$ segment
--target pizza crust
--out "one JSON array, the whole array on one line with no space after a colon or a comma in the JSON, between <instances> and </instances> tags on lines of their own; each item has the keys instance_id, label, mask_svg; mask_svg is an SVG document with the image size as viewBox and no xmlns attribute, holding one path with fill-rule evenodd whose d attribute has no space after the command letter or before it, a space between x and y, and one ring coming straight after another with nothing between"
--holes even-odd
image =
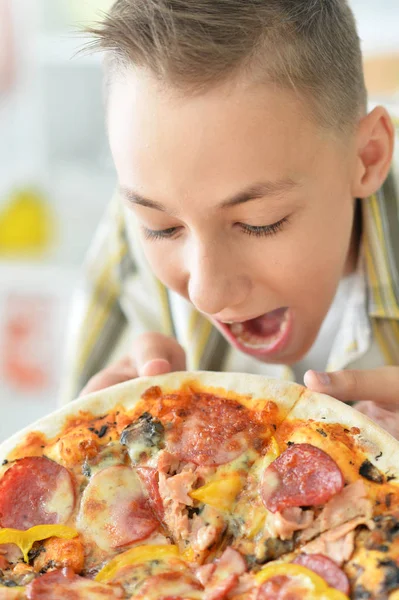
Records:
<instances>
[{"instance_id":1,"label":"pizza crust","mask_svg":"<svg viewBox=\"0 0 399 600\"><path fill-rule=\"evenodd\" d=\"M290 412L289 419L311 419L325 423L340 423L348 428L355 427L359 428L362 433L354 436L364 450L369 460L373 464L381 471L388 474L392 477L399 480L399 442L387 432L366 416L350 406L324 394L313 392L305 388L301 397Z\"/></svg>"},{"instance_id":2,"label":"pizza crust","mask_svg":"<svg viewBox=\"0 0 399 600\"><path fill-rule=\"evenodd\" d=\"M101 415L120 405L128 411L132 410L141 398L142 394L152 386L160 386L164 392L178 390L184 385L193 384L204 391L223 395L227 392L235 396L249 397L248 401L252 404L259 400L273 400L279 407L283 415L288 413L299 399L303 391L303 387L292 383L257 375L232 373L203 372L175 372L154 377L145 377L122 383L77 399L58 410L42 418L14 435L0 445L0 465L15 448L22 443L29 433L38 431L50 439L60 433L67 418L76 415L81 411L85 411L97 416Z\"/></svg>"},{"instance_id":3,"label":"pizza crust","mask_svg":"<svg viewBox=\"0 0 399 600\"><path fill-rule=\"evenodd\" d=\"M369 456L369 460L381 470L399 479L399 442L367 417L354 409L326 395L312 392L297 384L276 379L250 374L205 372L177 372L159 376L142 378L123 383L80 398L34 423L11 437L0 445L0 464L17 446L21 444L29 433L38 431L51 439L61 432L66 419L82 411L86 411L96 416L104 414L117 406L122 406L128 411L132 410L146 390L153 386L160 386L164 392L177 390L186 385L192 384L196 388L211 393L245 397L249 405L256 405L257 400L273 400L279 407L283 415L293 418L320 420L329 423L339 423L349 427L357 427L362 431L358 437ZM374 458L382 453L378 461Z\"/></svg>"}]
</instances>

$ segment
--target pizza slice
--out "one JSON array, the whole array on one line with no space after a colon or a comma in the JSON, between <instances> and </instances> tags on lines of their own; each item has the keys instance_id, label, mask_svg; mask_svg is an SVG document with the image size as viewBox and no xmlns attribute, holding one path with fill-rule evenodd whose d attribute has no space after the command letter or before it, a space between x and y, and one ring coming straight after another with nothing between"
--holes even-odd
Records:
<instances>
[{"instance_id":1,"label":"pizza slice","mask_svg":"<svg viewBox=\"0 0 399 600\"><path fill-rule=\"evenodd\" d=\"M291 386L287 387L279 402L267 387L247 389L245 396L208 386L206 391L194 381L188 380L179 390L169 393L159 387L150 388L136 407L132 421L122 432L120 440L127 450L131 461L148 492L155 513L164 525L169 535L190 560L201 563L209 556L216 556L228 544L230 535L229 514L235 499L244 485L249 468L263 453L273 435L299 397L302 388Z\"/></svg>"},{"instance_id":2,"label":"pizza slice","mask_svg":"<svg viewBox=\"0 0 399 600\"><path fill-rule=\"evenodd\" d=\"M348 407L329 398L306 391L277 431L269 454L252 469L246 486L238 500L234 510L236 517L241 516L243 524L233 545L253 564L253 569L265 562L269 564L259 572L265 574L275 573L278 563L282 579L266 581L263 585L268 594L277 585L291 589L298 577L298 565L314 572L338 590L355 598L389 598L389 593L398 588L399 577L397 520L398 516L399 494L397 463L399 455L396 442L391 437Z\"/></svg>"}]
</instances>

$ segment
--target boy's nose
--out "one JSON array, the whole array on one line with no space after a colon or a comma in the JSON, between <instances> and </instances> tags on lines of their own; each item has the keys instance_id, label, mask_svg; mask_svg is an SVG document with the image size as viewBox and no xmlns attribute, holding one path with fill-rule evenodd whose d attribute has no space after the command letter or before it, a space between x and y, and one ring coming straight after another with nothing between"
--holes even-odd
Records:
<instances>
[{"instance_id":1,"label":"boy's nose","mask_svg":"<svg viewBox=\"0 0 399 600\"><path fill-rule=\"evenodd\" d=\"M248 294L247 291L249 287L244 279L240 277L233 282L231 280L227 281L215 281L211 284L205 285L192 284L192 279L190 279L189 292L189 299L199 312L205 313L212 316L227 310L243 304Z\"/></svg>"},{"instance_id":2,"label":"boy's nose","mask_svg":"<svg viewBox=\"0 0 399 600\"><path fill-rule=\"evenodd\" d=\"M214 260L207 256L205 260L199 260L196 265L190 273L188 284L188 295L191 302L196 307L198 311L211 315L215 315L225 310L239 306L244 303L249 295L251 287L251 282L249 276L235 272L235 265L232 256L228 261L228 265L220 263L226 261Z\"/></svg>"}]
</instances>

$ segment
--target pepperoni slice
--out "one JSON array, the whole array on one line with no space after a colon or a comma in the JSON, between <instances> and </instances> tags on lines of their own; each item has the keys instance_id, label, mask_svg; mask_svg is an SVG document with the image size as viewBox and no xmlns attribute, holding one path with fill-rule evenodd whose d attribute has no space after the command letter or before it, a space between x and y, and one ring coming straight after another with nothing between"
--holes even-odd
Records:
<instances>
[{"instance_id":1,"label":"pepperoni slice","mask_svg":"<svg viewBox=\"0 0 399 600\"><path fill-rule=\"evenodd\" d=\"M344 486L344 479L341 471L333 459L323 451L309 444L296 444L291 446L286 450L264 470L261 491L262 500L267 509L274 513L289 507L300 507L320 505L325 503L332 497L342 490Z\"/></svg>"},{"instance_id":2,"label":"pepperoni slice","mask_svg":"<svg viewBox=\"0 0 399 600\"><path fill-rule=\"evenodd\" d=\"M77 524L82 533L92 539L103 551L121 547L147 538L158 526L159 522L154 515L136 472L128 466L116 465L104 469L95 474L90 481L82 496L80 511L78 517Z\"/></svg>"},{"instance_id":3,"label":"pepperoni slice","mask_svg":"<svg viewBox=\"0 0 399 600\"><path fill-rule=\"evenodd\" d=\"M350 593L350 586L349 581L346 575L338 565L332 559L320 554L301 554L292 562L303 566L311 570L324 579L330 587L337 589L347 595Z\"/></svg>"},{"instance_id":4,"label":"pepperoni slice","mask_svg":"<svg viewBox=\"0 0 399 600\"><path fill-rule=\"evenodd\" d=\"M28 457L16 461L5 473L0 481L0 527L25 530L31 527L42 524L54 524L65 523L72 513L75 503L74 485L69 471L64 467L45 457Z\"/></svg>"},{"instance_id":5,"label":"pepperoni slice","mask_svg":"<svg viewBox=\"0 0 399 600\"><path fill-rule=\"evenodd\" d=\"M236 458L252 445L261 448L269 426L255 419L251 411L236 401L207 394L191 394L187 397L177 396L162 416L171 426L166 432L166 448L170 453L187 462L192 462L198 465L210 466L224 464ZM167 399L173 399L171 394Z\"/></svg>"},{"instance_id":6,"label":"pepperoni slice","mask_svg":"<svg viewBox=\"0 0 399 600\"><path fill-rule=\"evenodd\" d=\"M164 508L163 504L162 499L159 492L159 472L155 469L144 467L138 467L136 470L143 484L147 491L150 503L157 517L161 520L164 515Z\"/></svg>"},{"instance_id":7,"label":"pepperoni slice","mask_svg":"<svg viewBox=\"0 0 399 600\"><path fill-rule=\"evenodd\" d=\"M54 600L57 598L67 600L86 600L89 598L92 600L112 600L123 597L123 593L121 589L112 587L75 575L72 569L66 568L60 570L55 570L37 578L26 587L26 596L28 600Z\"/></svg>"}]
</instances>

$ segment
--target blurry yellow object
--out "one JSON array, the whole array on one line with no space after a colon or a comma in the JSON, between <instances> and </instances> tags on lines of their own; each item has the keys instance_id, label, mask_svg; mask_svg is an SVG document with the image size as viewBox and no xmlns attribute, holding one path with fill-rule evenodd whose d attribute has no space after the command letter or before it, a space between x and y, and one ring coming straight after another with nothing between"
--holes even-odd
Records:
<instances>
[{"instance_id":1,"label":"blurry yellow object","mask_svg":"<svg viewBox=\"0 0 399 600\"><path fill-rule=\"evenodd\" d=\"M35 542L44 540L53 537L57 537L67 539L71 539L78 536L78 532L74 529L70 527L62 525L38 525L26 530L20 530L8 528L0 529L0 544L16 544L23 553L25 562L29 562L29 558L28 554Z\"/></svg>"},{"instance_id":2,"label":"blurry yellow object","mask_svg":"<svg viewBox=\"0 0 399 600\"><path fill-rule=\"evenodd\" d=\"M243 478L238 473L233 473L220 480L212 481L197 489L189 493L190 497L196 500L225 511L230 510L238 494L242 489L244 482Z\"/></svg>"},{"instance_id":3,"label":"blurry yellow object","mask_svg":"<svg viewBox=\"0 0 399 600\"><path fill-rule=\"evenodd\" d=\"M308 600L349 600L348 596L336 589L330 587L324 579L312 571L300 565L289 563L287 564L272 564L268 565L259 571L255 576L256 580L260 585L275 577L282 576L291 577L298 587L298 593L304 592L307 594L302 596ZM295 596L295 589L293 591Z\"/></svg>"},{"instance_id":4,"label":"blurry yellow object","mask_svg":"<svg viewBox=\"0 0 399 600\"><path fill-rule=\"evenodd\" d=\"M52 240L54 224L50 210L43 196L33 189L25 188L12 194L9 200L0 211L0 255L12 256L13 255L42 253L49 247Z\"/></svg>"},{"instance_id":5,"label":"blurry yellow object","mask_svg":"<svg viewBox=\"0 0 399 600\"><path fill-rule=\"evenodd\" d=\"M144 545L140 546L137 546L123 553L118 555L105 565L96 575L95 580L101 582L107 582L112 580L118 571L124 567L152 561L163 560L167 560L171 558L178 558L179 554L178 548L174 545Z\"/></svg>"}]
</instances>

